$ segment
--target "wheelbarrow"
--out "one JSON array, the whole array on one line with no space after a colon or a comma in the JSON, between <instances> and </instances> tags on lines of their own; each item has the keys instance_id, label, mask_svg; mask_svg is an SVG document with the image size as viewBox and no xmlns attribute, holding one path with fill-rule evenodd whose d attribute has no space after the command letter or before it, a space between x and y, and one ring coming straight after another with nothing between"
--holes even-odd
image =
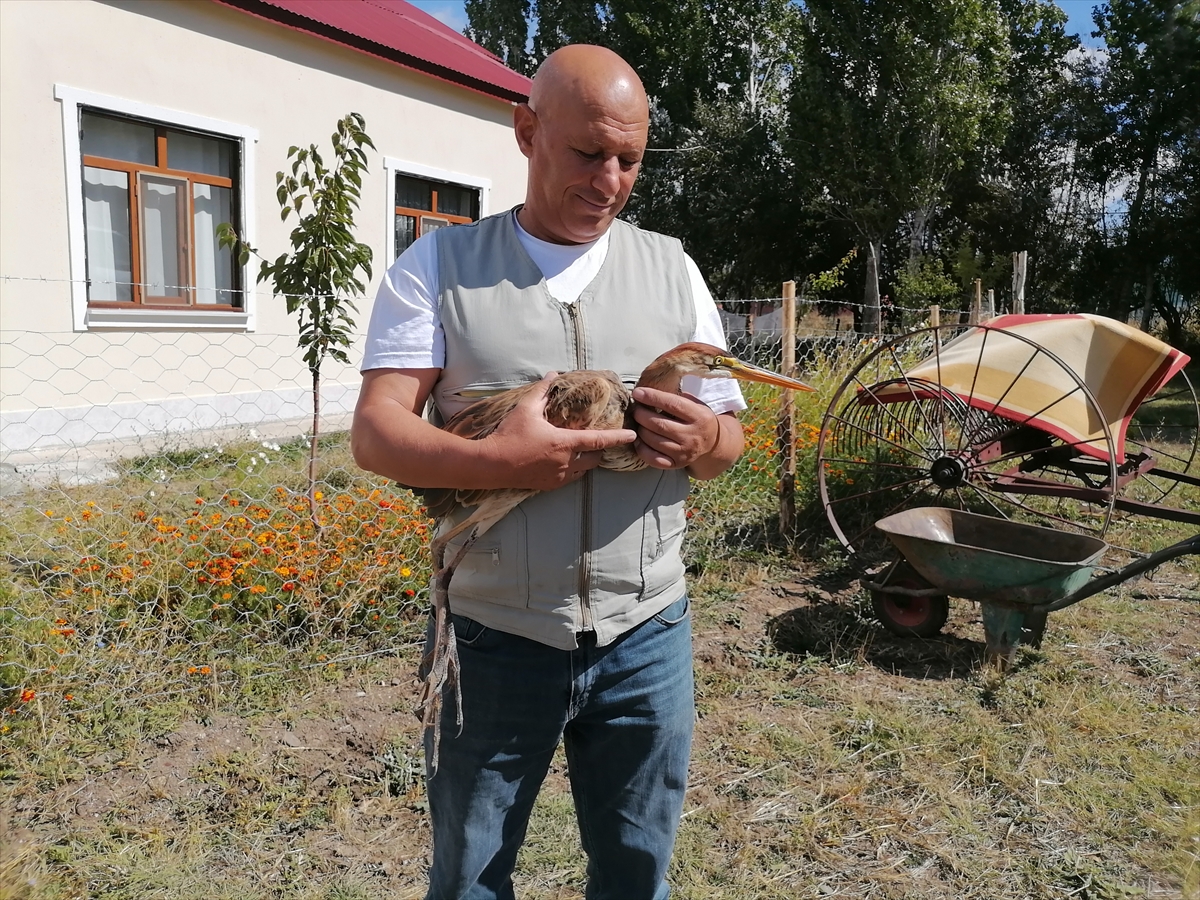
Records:
<instances>
[{"instance_id":1,"label":"wheelbarrow","mask_svg":"<svg viewBox=\"0 0 1200 900\"><path fill-rule=\"evenodd\" d=\"M865 581L876 601L893 604L893 619L908 606L952 596L980 602L989 660L1007 666L1019 645L1040 646L1048 613L1059 611L1180 556L1200 553L1200 533L1104 575L1096 574L1107 545L1097 538L945 507L917 507L880 519L875 525L901 554L878 579Z\"/></svg>"}]
</instances>

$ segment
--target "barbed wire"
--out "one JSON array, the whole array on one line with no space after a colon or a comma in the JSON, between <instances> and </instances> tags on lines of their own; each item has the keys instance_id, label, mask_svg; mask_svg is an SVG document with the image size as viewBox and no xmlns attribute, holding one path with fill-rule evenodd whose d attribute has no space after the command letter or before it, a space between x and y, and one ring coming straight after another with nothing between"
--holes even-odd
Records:
<instances>
[{"instance_id":1,"label":"barbed wire","mask_svg":"<svg viewBox=\"0 0 1200 900\"><path fill-rule=\"evenodd\" d=\"M825 298L807 299L796 298L797 308L811 308L819 305L826 304L839 308L862 309L875 308L868 304L858 302L826 299ZM929 313L931 306L938 304L914 307L901 305L890 302L879 306L880 310L922 313ZM785 298L780 296L758 298L726 300L720 303L737 303L741 304L758 303L781 304ZM946 315L968 315L972 311L967 309L953 309L939 305L940 313Z\"/></svg>"},{"instance_id":2,"label":"barbed wire","mask_svg":"<svg viewBox=\"0 0 1200 900\"><path fill-rule=\"evenodd\" d=\"M0 282L28 282L53 284L92 285L119 287L135 287L172 290L199 291L209 293L227 294L240 297L250 296L273 297L289 297L297 299L321 299L336 297L357 303L366 300L374 300L373 296L358 294L353 295L326 293L289 294L267 289L239 289L194 285L167 285L154 282L109 280L88 278L84 279L60 278L41 276L21 276L0 274ZM99 302L122 302L120 301L95 301Z\"/></svg>"},{"instance_id":3,"label":"barbed wire","mask_svg":"<svg viewBox=\"0 0 1200 900\"><path fill-rule=\"evenodd\" d=\"M353 295L326 293L287 294L268 289L236 289L191 285L164 285L153 282L113 280L89 278L82 279L0 274L0 282L30 282L54 284L72 284L151 288L166 290L196 290L240 296L289 297L300 299L322 299L336 296L357 303L363 301L374 300L373 296L362 294ZM840 308L859 309L864 310L876 307L860 302L837 300L796 298L798 309L808 309L823 304L829 304ZM785 300L782 296L719 300L718 307L725 303L750 304L780 304ZM923 306L906 306L890 302L879 306L880 310L919 313L929 313L931 305ZM938 307L942 315L969 315L971 310Z\"/></svg>"}]
</instances>

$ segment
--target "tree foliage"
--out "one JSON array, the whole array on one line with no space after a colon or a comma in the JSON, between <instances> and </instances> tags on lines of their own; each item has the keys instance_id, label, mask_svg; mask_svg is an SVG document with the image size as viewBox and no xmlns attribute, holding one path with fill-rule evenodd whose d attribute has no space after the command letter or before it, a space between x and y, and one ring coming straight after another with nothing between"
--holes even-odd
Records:
<instances>
[{"instance_id":1,"label":"tree foliage","mask_svg":"<svg viewBox=\"0 0 1200 900\"><path fill-rule=\"evenodd\" d=\"M298 343L312 378L313 415L309 467L309 499L316 526L315 490L319 424L321 367L327 356L349 365L347 350L353 342L355 323L350 313L356 312L355 298L362 296L371 277L372 248L354 238L354 216L359 206L363 175L367 169L366 147L375 148L366 132L364 117L354 112L339 120L332 135L333 163L328 166L317 145L289 147L290 170L276 173L276 193L282 221L294 214L298 219L288 238L292 249L269 261L241 239L230 223L223 223L218 230L220 245L235 247L240 265L246 265L252 253L261 259L257 282L271 281L275 294L283 297L288 312L298 318Z\"/></svg>"},{"instance_id":2,"label":"tree foliage","mask_svg":"<svg viewBox=\"0 0 1200 900\"><path fill-rule=\"evenodd\" d=\"M862 251L846 278L864 302L863 326L876 327L880 294L966 303L965 285L980 277L1004 306L1010 296L1012 252L1029 251L1026 305L1030 311L1091 311L1163 322L1173 343L1185 342L1200 308L1200 0L1106 0L1094 10L1099 49L1084 48L1065 28L1067 16L1050 0L720 0L468 0L469 34L530 72L554 49L574 41L612 47L639 71L652 101L650 148L627 215L643 226L679 235L724 304L778 294L779 282L831 267L856 244ZM523 34L525 57L512 50Z\"/></svg>"}]
</instances>

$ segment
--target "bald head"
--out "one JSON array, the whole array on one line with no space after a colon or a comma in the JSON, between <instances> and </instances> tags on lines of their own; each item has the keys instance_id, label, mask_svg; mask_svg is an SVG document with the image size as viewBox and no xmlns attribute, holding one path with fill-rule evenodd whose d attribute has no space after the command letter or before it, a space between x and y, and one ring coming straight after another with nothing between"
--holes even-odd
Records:
<instances>
[{"instance_id":1,"label":"bald head","mask_svg":"<svg viewBox=\"0 0 1200 900\"><path fill-rule=\"evenodd\" d=\"M514 114L515 135L521 150L529 161L526 201L519 214L520 225L536 237L556 243L577 244L598 240L624 206L634 184L646 146L649 114L647 96L638 74L619 56L605 47L573 45L561 48L546 59L533 79L529 103L518 105Z\"/></svg>"},{"instance_id":2,"label":"bald head","mask_svg":"<svg viewBox=\"0 0 1200 900\"><path fill-rule=\"evenodd\" d=\"M630 65L612 50L592 45L568 45L552 53L542 64L533 78L529 106L540 114L548 114L562 104L581 104L603 110L619 109L636 118L640 116L648 121L648 99L640 78Z\"/></svg>"}]
</instances>

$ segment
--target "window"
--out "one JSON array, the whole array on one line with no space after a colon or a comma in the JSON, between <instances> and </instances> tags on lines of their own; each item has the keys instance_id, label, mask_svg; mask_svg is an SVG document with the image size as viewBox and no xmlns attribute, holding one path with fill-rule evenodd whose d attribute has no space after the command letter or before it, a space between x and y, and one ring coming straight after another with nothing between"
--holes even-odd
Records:
<instances>
[{"instance_id":1,"label":"window","mask_svg":"<svg viewBox=\"0 0 1200 900\"><path fill-rule=\"evenodd\" d=\"M218 247L216 228L223 222L239 223L238 206L239 141L90 108L80 107L79 120L88 306L187 307L230 310L242 307L241 268L234 265L231 250Z\"/></svg>"},{"instance_id":2,"label":"window","mask_svg":"<svg viewBox=\"0 0 1200 900\"><path fill-rule=\"evenodd\" d=\"M394 220L395 236L395 253L397 257L420 236L447 225L471 222L480 219L481 201L481 188L417 177L398 172L395 176Z\"/></svg>"}]
</instances>

